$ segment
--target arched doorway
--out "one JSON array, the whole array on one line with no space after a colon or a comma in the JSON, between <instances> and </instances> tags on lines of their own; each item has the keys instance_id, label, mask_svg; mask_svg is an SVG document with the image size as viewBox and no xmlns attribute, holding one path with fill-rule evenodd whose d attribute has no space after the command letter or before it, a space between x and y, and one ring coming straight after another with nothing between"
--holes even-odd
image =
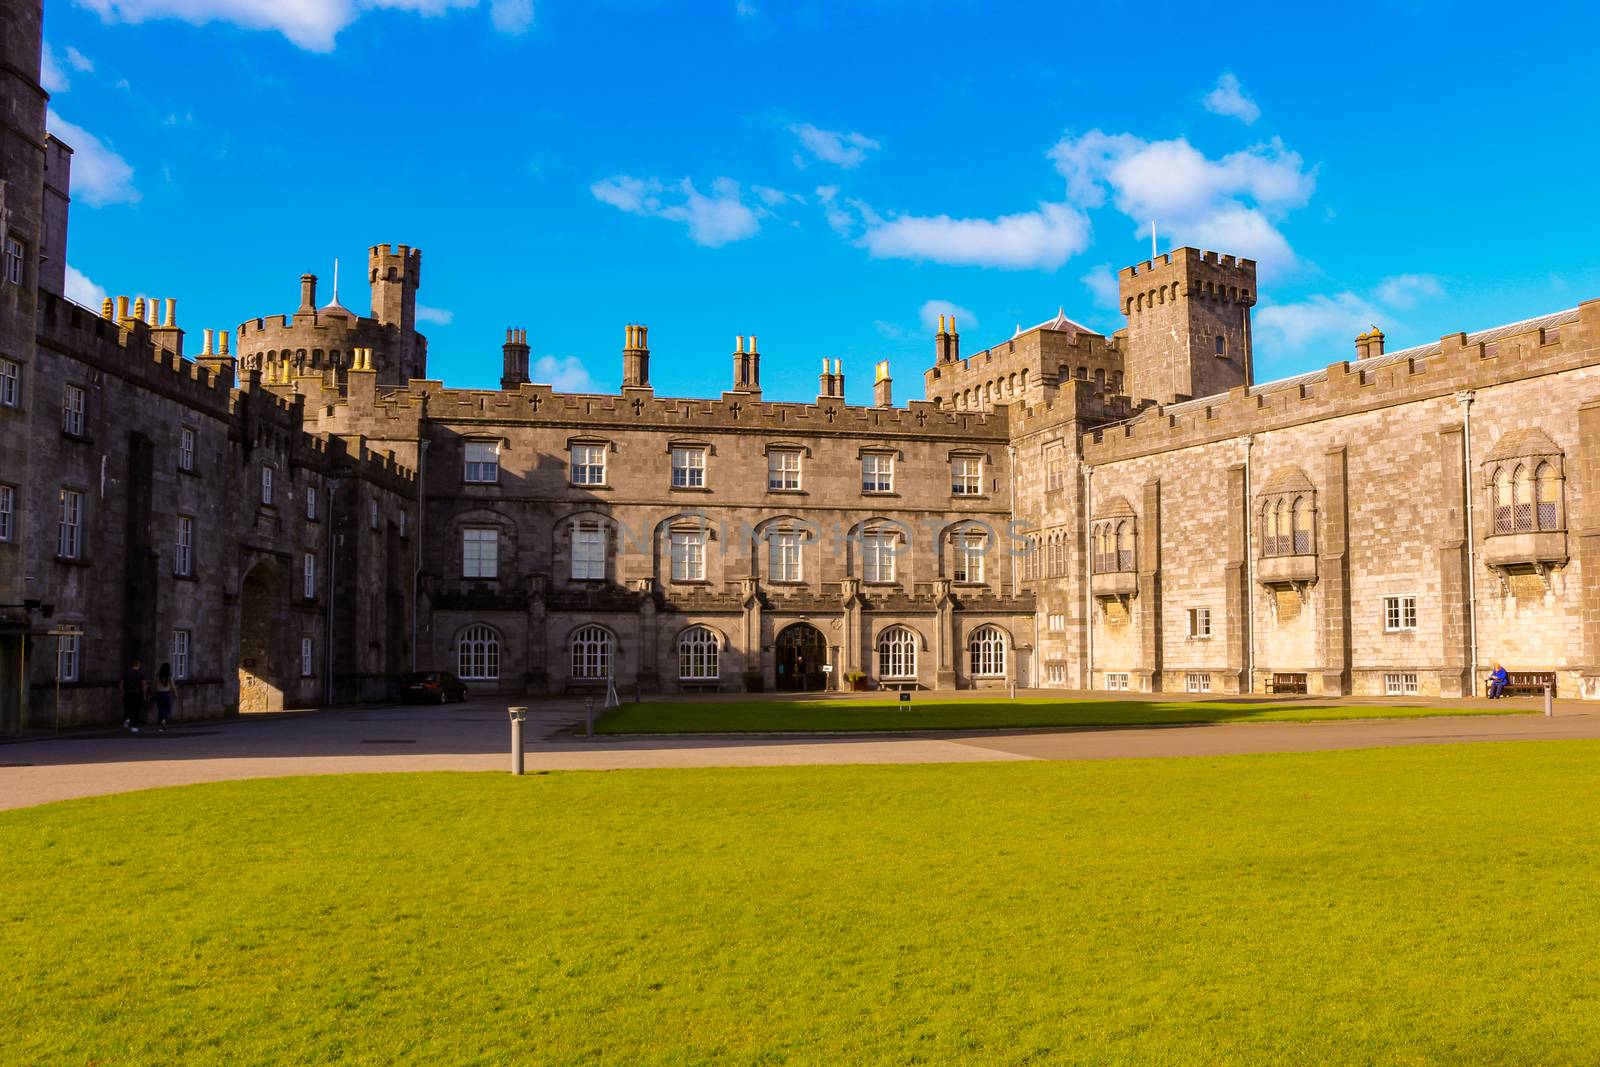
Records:
<instances>
[{"instance_id":1,"label":"arched doorway","mask_svg":"<svg viewBox=\"0 0 1600 1067\"><path fill-rule=\"evenodd\" d=\"M812 625L797 622L783 630L778 636L776 644L776 689L780 691L813 691L826 689L827 673L822 669L827 662L827 647L824 635Z\"/></svg>"},{"instance_id":2,"label":"arched doorway","mask_svg":"<svg viewBox=\"0 0 1600 1067\"><path fill-rule=\"evenodd\" d=\"M238 663L239 709L240 713L283 710L284 692L280 681L283 664L276 662L274 642L280 610L279 580L271 567L265 564L257 564L247 573L241 586L240 605L240 646Z\"/></svg>"}]
</instances>

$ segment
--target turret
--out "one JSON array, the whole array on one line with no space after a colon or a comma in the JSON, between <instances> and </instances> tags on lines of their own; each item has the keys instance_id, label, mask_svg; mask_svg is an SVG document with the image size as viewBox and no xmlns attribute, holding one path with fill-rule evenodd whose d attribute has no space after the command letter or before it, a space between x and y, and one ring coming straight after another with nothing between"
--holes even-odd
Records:
<instances>
[{"instance_id":1,"label":"turret","mask_svg":"<svg viewBox=\"0 0 1600 1067\"><path fill-rule=\"evenodd\" d=\"M1119 272L1119 291L1124 315L1128 318L1125 365L1125 392L1132 398L1168 403L1180 398L1217 395L1252 382L1250 309L1256 298L1256 263L1251 260L1185 247Z\"/></svg>"},{"instance_id":2,"label":"turret","mask_svg":"<svg viewBox=\"0 0 1600 1067\"><path fill-rule=\"evenodd\" d=\"M526 330L521 328L508 328L503 346L503 372L500 384L501 390L513 390L522 384L530 381L529 372L529 347L526 341Z\"/></svg>"},{"instance_id":3,"label":"turret","mask_svg":"<svg viewBox=\"0 0 1600 1067\"><path fill-rule=\"evenodd\" d=\"M395 343L388 354L387 366L394 369L398 382L425 375L425 352L421 350L415 334L416 293L420 287L421 251L404 244L393 246L381 244L369 248L369 276L372 298L372 316L382 325L395 328L397 332Z\"/></svg>"},{"instance_id":4,"label":"turret","mask_svg":"<svg viewBox=\"0 0 1600 1067\"><path fill-rule=\"evenodd\" d=\"M643 325L630 324L625 327L625 343L622 355L623 363L622 387L649 387L649 370L648 327Z\"/></svg>"}]
</instances>

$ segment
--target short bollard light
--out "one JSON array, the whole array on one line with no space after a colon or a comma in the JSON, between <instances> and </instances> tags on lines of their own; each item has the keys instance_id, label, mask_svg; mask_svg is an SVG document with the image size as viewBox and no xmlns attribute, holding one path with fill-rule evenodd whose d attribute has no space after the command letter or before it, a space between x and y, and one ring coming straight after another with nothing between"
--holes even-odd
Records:
<instances>
[{"instance_id":1,"label":"short bollard light","mask_svg":"<svg viewBox=\"0 0 1600 1067\"><path fill-rule=\"evenodd\" d=\"M594 733L594 698L588 697L585 701L586 736L592 737Z\"/></svg>"},{"instance_id":2,"label":"short bollard light","mask_svg":"<svg viewBox=\"0 0 1600 1067\"><path fill-rule=\"evenodd\" d=\"M508 707L511 732L511 773L521 776L524 772L523 729L527 711L527 707Z\"/></svg>"},{"instance_id":3,"label":"short bollard light","mask_svg":"<svg viewBox=\"0 0 1600 1067\"><path fill-rule=\"evenodd\" d=\"M1548 717L1553 717L1554 713L1554 688L1548 685L1544 687L1544 715Z\"/></svg>"}]
</instances>

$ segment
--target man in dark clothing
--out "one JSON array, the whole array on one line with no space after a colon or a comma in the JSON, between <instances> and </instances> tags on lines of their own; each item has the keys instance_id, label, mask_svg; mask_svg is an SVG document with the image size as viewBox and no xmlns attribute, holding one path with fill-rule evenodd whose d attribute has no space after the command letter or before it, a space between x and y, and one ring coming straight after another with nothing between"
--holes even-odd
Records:
<instances>
[{"instance_id":1,"label":"man in dark clothing","mask_svg":"<svg viewBox=\"0 0 1600 1067\"><path fill-rule=\"evenodd\" d=\"M124 711L124 727L130 729L132 733L139 734L139 725L142 720L144 708L147 698L148 683L142 671L140 660L134 659L122 680L122 688Z\"/></svg>"}]
</instances>

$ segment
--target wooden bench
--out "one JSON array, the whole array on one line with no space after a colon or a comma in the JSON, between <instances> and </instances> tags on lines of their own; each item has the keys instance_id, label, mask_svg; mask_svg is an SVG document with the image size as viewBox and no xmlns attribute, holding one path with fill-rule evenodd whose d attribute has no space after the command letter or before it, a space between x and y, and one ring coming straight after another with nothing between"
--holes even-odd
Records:
<instances>
[{"instance_id":1,"label":"wooden bench","mask_svg":"<svg viewBox=\"0 0 1600 1067\"><path fill-rule=\"evenodd\" d=\"M686 681L679 681L679 690L685 692L720 692L724 689L721 681L707 681L694 682Z\"/></svg>"},{"instance_id":2,"label":"wooden bench","mask_svg":"<svg viewBox=\"0 0 1600 1067\"><path fill-rule=\"evenodd\" d=\"M1268 694L1293 694L1306 695L1308 691L1308 676L1304 673L1275 673L1265 689Z\"/></svg>"},{"instance_id":3,"label":"wooden bench","mask_svg":"<svg viewBox=\"0 0 1600 1067\"><path fill-rule=\"evenodd\" d=\"M1508 683L1502 692L1501 696L1525 695L1542 696L1547 687L1554 693L1556 686L1556 672L1508 672Z\"/></svg>"}]
</instances>

